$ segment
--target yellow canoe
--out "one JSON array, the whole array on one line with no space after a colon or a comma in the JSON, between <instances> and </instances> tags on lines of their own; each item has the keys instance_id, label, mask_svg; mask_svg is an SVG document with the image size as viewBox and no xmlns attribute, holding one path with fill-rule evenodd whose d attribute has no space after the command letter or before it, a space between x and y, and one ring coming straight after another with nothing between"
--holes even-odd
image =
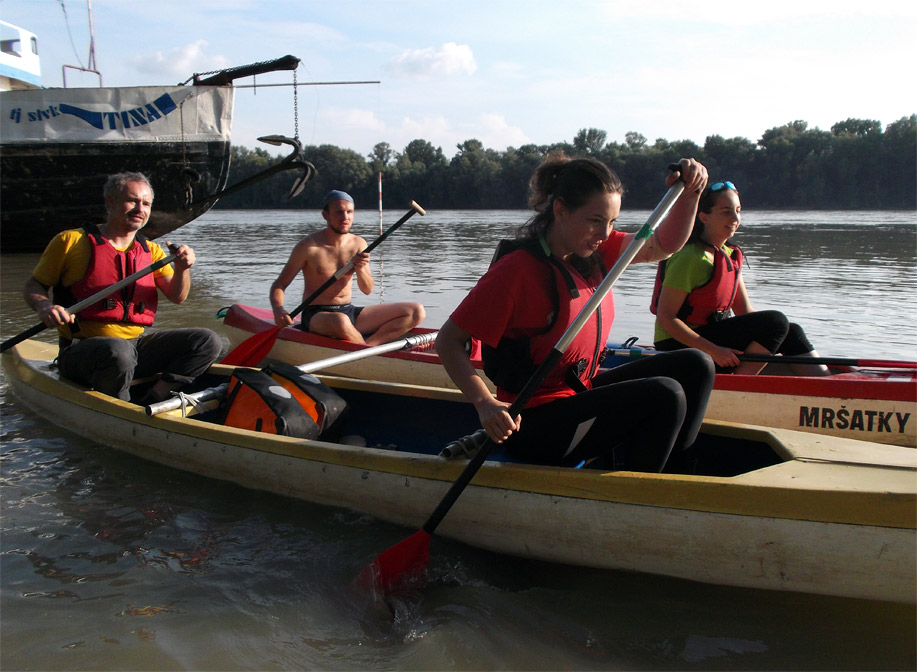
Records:
<instances>
[{"instance_id":1,"label":"yellow canoe","mask_svg":"<svg viewBox=\"0 0 917 672\"><path fill-rule=\"evenodd\" d=\"M736 423L707 422L703 434L703 468L699 474L614 472L537 466L502 460L499 452L486 462L438 528L437 533L491 551L575 565L652 573L707 583L911 603L917 600L917 450ZM57 348L29 340L2 354L7 379L17 398L50 421L90 439L164 465L303 500L360 511L415 530L423 523L466 463L438 457L446 442L476 429L476 414L456 390L332 377L322 378L350 403L347 444L297 439L225 427L174 411L151 418L142 407L114 399L61 379L48 367ZM226 367L216 366L211 373L226 376Z\"/></svg>"}]
</instances>

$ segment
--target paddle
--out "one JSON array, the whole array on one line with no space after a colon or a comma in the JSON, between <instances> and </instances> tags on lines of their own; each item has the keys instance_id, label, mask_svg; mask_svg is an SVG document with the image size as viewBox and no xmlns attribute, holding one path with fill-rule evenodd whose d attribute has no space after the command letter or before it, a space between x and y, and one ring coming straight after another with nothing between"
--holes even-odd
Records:
<instances>
[{"instance_id":1,"label":"paddle","mask_svg":"<svg viewBox=\"0 0 917 672\"><path fill-rule=\"evenodd\" d=\"M221 360L221 364L236 366L254 366L267 356L276 341L282 328L275 326L271 328L253 335L238 345ZM299 314L335 282L345 275L353 266L353 259L351 259L305 299L289 316L294 319ZM424 209L412 200L410 210L369 245L361 252L370 252L382 242L412 216L416 213L426 214Z\"/></svg>"},{"instance_id":2,"label":"paddle","mask_svg":"<svg viewBox=\"0 0 917 672\"><path fill-rule=\"evenodd\" d=\"M68 313L74 314L109 296L113 293L131 284L142 277L151 273L174 261L177 257L177 246L171 244L170 249L173 253L146 267L135 272L110 286L67 308ZM39 323L25 331L3 342L0 346L0 353L48 328L44 323Z\"/></svg>"},{"instance_id":3,"label":"paddle","mask_svg":"<svg viewBox=\"0 0 917 672\"><path fill-rule=\"evenodd\" d=\"M917 362L875 359L832 357L819 357L752 354L741 354L737 357L742 361L789 364L840 366L845 366L875 368L917 368ZM617 349L611 348L605 352L609 355L636 358L657 355L659 351L636 348L623 348Z\"/></svg>"},{"instance_id":4,"label":"paddle","mask_svg":"<svg viewBox=\"0 0 917 672\"><path fill-rule=\"evenodd\" d=\"M406 350L434 343L439 331L432 331L408 337L380 345L345 353L302 365L297 368L304 373L310 373L366 358L398 350ZM204 402L225 397L229 386L227 382L223 384L197 392L184 395L185 400L192 402ZM172 410L180 408L183 404L181 397L173 397L144 407L148 415L153 416Z\"/></svg>"},{"instance_id":5,"label":"paddle","mask_svg":"<svg viewBox=\"0 0 917 672\"><path fill-rule=\"evenodd\" d=\"M742 354L737 357L742 361L792 364L838 366L850 366L884 368L917 368L917 362L898 361L890 360L831 357L818 357L771 355Z\"/></svg>"},{"instance_id":6,"label":"paddle","mask_svg":"<svg viewBox=\"0 0 917 672\"><path fill-rule=\"evenodd\" d=\"M355 581L362 586L371 586L375 592L387 593L392 587L418 577L425 571L429 561L429 543L431 535L475 475L494 447L494 443L488 438L475 454L422 527L411 536L386 550L364 569ZM561 337L547 357L538 367L507 411L512 418L518 416L552 370L557 364L566 350L652 233L669 211L684 189L684 182L678 181L673 185L600 284L593 295Z\"/></svg>"}]
</instances>

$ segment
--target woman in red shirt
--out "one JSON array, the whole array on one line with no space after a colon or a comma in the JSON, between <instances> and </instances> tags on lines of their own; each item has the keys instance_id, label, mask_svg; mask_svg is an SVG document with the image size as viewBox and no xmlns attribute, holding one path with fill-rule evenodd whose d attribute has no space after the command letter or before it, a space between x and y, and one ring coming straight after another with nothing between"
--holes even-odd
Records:
<instances>
[{"instance_id":1,"label":"woman in red shirt","mask_svg":"<svg viewBox=\"0 0 917 672\"><path fill-rule=\"evenodd\" d=\"M595 468L661 471L674 449L681 462L697 436L713 384L714 368L710 357L694 349L643 359L598 374L599 365L614 316L614 301L610 292L518 418L512 418L506 410L536 366L542 362L635 235L613 230L620 211L623 187L617 175L599 161L556 154L546 158L530 179L530 204L536 213L520 230L513 250L499 257L441 328L436 348L450 376L476 408L482 425L494 442L506 442L507 451L525 461L575 466L584 462ZM681 248L691 233L699 195L707 180L706 169L694 160L682 159L667 183L683 178L686 188L666 218L636 256L634 262L659 261ZM486 371L498 387L496 399L472 366L464 345L472 338L482 341Z\"/></svg>"}]
</instances>

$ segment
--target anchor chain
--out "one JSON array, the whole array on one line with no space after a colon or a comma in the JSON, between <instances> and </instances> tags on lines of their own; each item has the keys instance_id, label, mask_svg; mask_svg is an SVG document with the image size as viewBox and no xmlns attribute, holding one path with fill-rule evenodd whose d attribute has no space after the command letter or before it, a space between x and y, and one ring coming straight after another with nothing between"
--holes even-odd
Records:
<instances>
[{"instance_id":1,"label":"anchor chain","mask_svg":"<svg viewBox=\"0 0 917 672\"><path fill-rule=\"evenodd\" d=\"M293 70L293 82L294 104L294 139L299 142L299 130L298 107L298 88L297 73L298 67Z\"/></svg>"},{"instance_id":2,"label":"anchor chain","mask_svg":"<svg viewBox=\"0 0 917 672\"><path fill-rule=\"evenodd\" d=\"M185 137L183 110L187 97L179 103L179 110L182 156L181 173L184 178L184 208L189 210L194 202L194 185L199 184L202 178L201 174L191 166L187 156L187 143Z\"/></svg>"}]
</instances>

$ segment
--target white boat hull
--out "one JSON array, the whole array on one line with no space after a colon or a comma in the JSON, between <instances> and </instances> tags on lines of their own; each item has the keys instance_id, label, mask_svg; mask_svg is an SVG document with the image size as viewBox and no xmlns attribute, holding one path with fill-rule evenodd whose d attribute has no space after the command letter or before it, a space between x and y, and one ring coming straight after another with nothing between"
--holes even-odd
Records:
<instances>
[{"instance_id":1,"label":"white boat hull","mask_svg":"<svg viewBox=\"0 0 917 672\"><path fill-rule=\"evenodd\" d=\"M905 400L885 399L879 400L824 396L812 394L781 394L735 390L713 389L706 417L713 419L729 419L736 422L785 428L832 436L917 448L917 404Z\"/></svg>"}]
</instances>

